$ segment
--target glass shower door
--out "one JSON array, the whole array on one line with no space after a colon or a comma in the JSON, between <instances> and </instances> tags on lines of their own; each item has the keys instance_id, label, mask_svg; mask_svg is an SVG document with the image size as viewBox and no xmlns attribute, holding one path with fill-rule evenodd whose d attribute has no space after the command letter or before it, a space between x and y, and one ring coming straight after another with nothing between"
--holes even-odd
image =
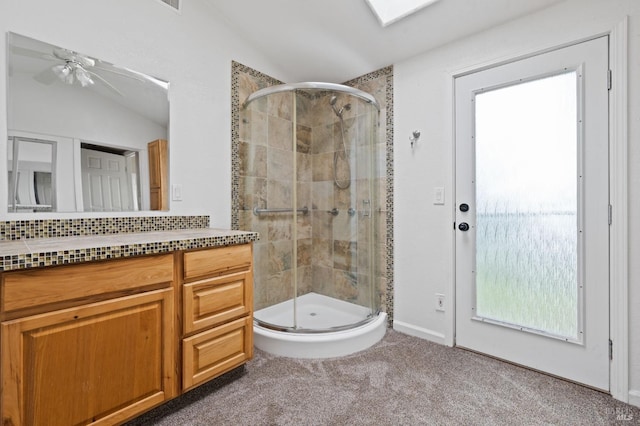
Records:
<instances>
[{"instance_id":1,"label":"glass shower door","mask_svg":"<svg viewBox=\"0 0 640 426\"><path fill-rule=\"evenodd\" d=\"M296 187L298 205L310 206L310 214L297 216L297 247L296 326L303 330L332 330L351 327L366 320L373 312L377 312L379 304L375 302L374 231L375 164L373 147L376 133L372 125L377 124L377 108L347 94L332 92L314 96L307 92L297 94L296 139Z\"/></svg>"},{"instance_id":2,"label":"glass shower door","mask_svg":"<svg viewBox=\"0 0 640 426\"><path fill-rule=\"evenodd\" d=\"M286 329L294 327L293 305L295 294L294 233L295 229L294 202L294 122L294 94L290 92L272 94L255 100L242 110L238 155L240 160L240 213L241 229L249 229L260 233L260 240L254 244L254 304L256 320Z\"/></svg>"}]
</instances>

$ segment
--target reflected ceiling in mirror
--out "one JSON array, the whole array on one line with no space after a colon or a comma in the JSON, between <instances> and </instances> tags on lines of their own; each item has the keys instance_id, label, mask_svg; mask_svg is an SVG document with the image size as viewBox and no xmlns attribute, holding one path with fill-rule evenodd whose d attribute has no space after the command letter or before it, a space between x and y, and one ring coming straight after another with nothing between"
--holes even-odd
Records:
<instances>
[{"instance_id":1,"label":"reflected ceiling in mirror","mask_svg":"<svg viewBox=\"0 0 640 426\"><path fill-rule=\"evenodd\" d=\"M158 187L150 187L148 144L158 140L168 140L169 118L168 83L140 72L117 66L94 57L13 33L7 33L7 78L8 146L7 159L17 138L55 143L56 149L52 167L55 185L52 196L59 202L50 209L39 208L16 210L18 203L11 200L11 194L15 193L17 173L8 173L14 170L20 171L20 164L6 164L4 172L9 177L7 210L24 212L55 211L61 212L150 210L155 203L150 199L158 197ZM108 154L83 161L86 146L105 153L121 152L126 159L119 161ZM166 175L159 193L168 198ZM164 170L168 170L168 158L165 154ZM98 174L93 167L100 163ZM163 203L162 208L167 209L167 203Z\"/></svg>"}]
</instances>

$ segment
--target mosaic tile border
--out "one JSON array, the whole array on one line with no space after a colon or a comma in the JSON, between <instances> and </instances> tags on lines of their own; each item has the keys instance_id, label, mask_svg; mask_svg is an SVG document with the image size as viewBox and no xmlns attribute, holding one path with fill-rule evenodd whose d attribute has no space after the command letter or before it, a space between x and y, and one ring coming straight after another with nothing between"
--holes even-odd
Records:
<instances>
[{"instance_id":1,"label":"mosaic tile border","mask_svg":"<svg viewBox=\"0 0 640 426\"><path fill-rule=\"evenodd\" d=\"M393 153L394 124L393 86L394 82L393 75L393 66L391 65L348 81L344 85L355 86L384 77L386 81L386 106L387 110L386 119L386 221L386 277L387 281L385 310L388 316L388 324L392 327L393 319L394 293L394 234L393 213L394 199L393 192L394 180ZM239 146L239 131L240 113L239 90L239 74L243 72L266 82L268 86L282 84L282 82L238 62L232 61L231 92L232 113L231 119L232 165L232 229L239 229L239 219L238 215L240 203L239 182L239 173L240 167L238 150Z\"/></svg>"},{"instance_id":2,"label":"mosaic tile border","mask_svg":"<svg viewBox=\"0 0 640 426\"><path fill-rule=\"evenodd\" d=\"M232 150L231 154L232 168L232 204L231 229L235 230L239 229L239 220L238 213L240 209L240 198L241 196L239 188L240 163L239 148L239 140L240 110L241 106L239 96L239 79L240 73L246 73L265 82L268 87L284 83L256 70L232 60L231 85L231 132Z\"/></svg>"},{"instance_id":3,"label":"mosaic tile border","mask_svg":"<svg viewBox=\"0 0 640 426\"><path fill-rule=\"evenodd\" d=\"M148 216L146 217L113 217L66 219L41 219L0 222L0 241L40 238L69 237L87 235L104 235L171 230L209 228L209 216Z\"/></svg>"},{"instance_id":4,"label":"mosaic tile border","mask_svg":"<svg viewBox=\"0 0 640 426\"><path fill-rule=\"evenodd\" d=\"M356 78L349 81L343 84L350 86L357 86L369 81L376 80L384 77L386 80L386 91L385 95L386 107L386 209L386 276L387 282L386 293L386 312L388 316L388 323L391 328L393 323L394 293L394 224L393 220L394 214L394 148L393 144L394 138L394 110L393 97L394 91L393 66L391 65Z\"/></svg>"},{"instance_id":5,"label":"mosaic tile border","mask_svg":"<svg viewBox=\"0 0 640 426\"><path fill-rule=\"evenodd\" d=\"M60 250L28 253L24 250L18 253L0 257L0 270L6 271L49 266L64 265L87 262L122 258L143 255L169 253L174 251L187 250L242 244L256 241L258 233L247 232L243 234L225 235L196 238L189 238L166 241L110 245L99 247L78 248L70 250Z\"/></svg>"}]
</instances>

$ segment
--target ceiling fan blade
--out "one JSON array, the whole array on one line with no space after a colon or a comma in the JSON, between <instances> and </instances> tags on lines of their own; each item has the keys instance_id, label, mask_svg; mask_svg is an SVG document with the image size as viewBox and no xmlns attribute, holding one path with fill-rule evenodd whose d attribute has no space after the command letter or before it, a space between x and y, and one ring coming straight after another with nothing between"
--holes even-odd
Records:
<instances>
[{"instance_id":1,"label":"ceiling fan blade","mask_svg":"<svg viewBox=\"0 0 640 426\"><path fill-rule=\"evenodd\" d=\"M49 68L47 68L33 76L34 79L39 82L46 85L50 85L55 82L57 78L53 71Z\"/></svg>"},{"instance_id":2,"label":"ceiling fan blade","mask_svg":"<svg viewBox=\"0 0 640 426\"><path fill-rule=\"evenodd\" d=\"M111 73L143 82L147 82L147 79L141 76L137 73L131 72L125 69L120 68L108 63L100 61L97 61L93 68L98 69L102 71Z\"/></svg>"},{"instance_id":3,"label":"ceiling fan blade","mask_svg":"<svg viewBox=\"0 0 640 426\"><path fill-rule=\"evenodd\" d=\"M95 78L101 82L107 88L116 94L120 96L124 97L124 94L121 92L115 87L110 83L102 77L94 72L87 70L86 71L92 76L90 77Z\"/></svg>"}]
</instances>

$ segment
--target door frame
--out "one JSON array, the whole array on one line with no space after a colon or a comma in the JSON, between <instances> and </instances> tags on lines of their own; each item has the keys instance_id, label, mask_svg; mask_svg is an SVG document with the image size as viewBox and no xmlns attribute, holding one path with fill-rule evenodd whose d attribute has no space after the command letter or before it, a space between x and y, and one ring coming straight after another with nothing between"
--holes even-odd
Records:
<instances>
[{"instance_id":1,"label":"door frame","mask_svg":"<svg viewBox=\"0 0 640 426\"><path fill-rule=\"evenodd\" d=\"M609 64L613 83L609 92L609 187L611 211L610 238L610 254L609 325L612 344L613 358L610 362L610 393L615 399L629 403L629 360L628 355L629 345L628 330L629 326L628 291L628 173L627 155L628 147L628 102L627 98L628 76L627 68L628 30L628 17L625 18L604 32L595 33L583 38L514 54L509 57L472 65L449 72L447 76L449 83L447 90L447 100L450 110L451 159L452 163L449 185L453 194L451 198L455 200L455 175L456 171L455 156L455 79L461 76L540 54L607 35L609 36ZM445 311L445 345L455 346L455 334L456 256L455 231L452 224L449 294ZM451 204L449 213L453 225L455 222L455 205Z\"/></svg>"}]
</instances>

